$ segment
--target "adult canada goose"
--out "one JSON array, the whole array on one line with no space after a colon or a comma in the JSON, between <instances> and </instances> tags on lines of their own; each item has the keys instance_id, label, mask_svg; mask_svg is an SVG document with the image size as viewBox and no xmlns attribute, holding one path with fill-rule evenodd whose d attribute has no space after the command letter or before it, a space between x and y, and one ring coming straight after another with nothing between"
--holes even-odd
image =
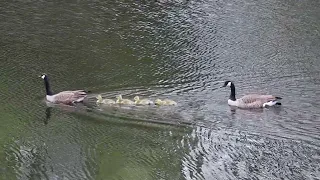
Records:
<instances>
[{"instance_id":1,"label":"adult canada goose","mask_svg":"<svg viewBox=\"0 0 320 180\"><path fill-rule=\"evenodd\" d=\"M53 103L73 104L76 102L82 102L87 95L85 91L84 90L66 91L65 91L55 94L51 91L48 77L46 74L42 74L40 77L44 80L44 82L46 90L46 100Z\"/></svg>"},{"instance_id":2,"label":"adult canada goose","mask_svg":"<svg viewBox=\"0 0 320 180\"><path fill-rule=\"evenodd\" d=\"M156 99L155 102L156 105L172 105L170 106L174 105L178 105L177 104L175 101L168 99L160 100L162 99Z\"/></svg>"},{"instance_id":3,"label":"adult canada goose","mask_svg":"<svg viewBox=\"0 0 320 180\"><path fill-rule=\"evenodd\" d=\"M111 99L103 99L101 95L99 95L95 98L97 98L97 102L96 100L97 104L109 104L109 105L117 103L113 100Z\"/></svg>"},{"instance_id":4,"label":"adult canada goose","mask_svg":"<svg viewBox=\"0 0 320 180\"><path fill-rule=\"evenodd\" d=\"M277 101L283 98L271 95L266 95L252 94L246 95L238 99L236 99L235 94L236 96L235 90L235 86L233 82L229 81L225 81L224 85L221 87L225 87L228 86L231 88L231 92L230 96L228 100L228 104L231 106L235 106L241 108L260 108L268 106L281 105L281 103Z\"/></svg>"},{"instance_id":5,"label":"adult canada goose","mask_svg":"<svg viewBox=\"0 0 320 180\"><path fill-rule=\"evenodd\" d=\"M124 99L123 100L122 95L119 95L115 97L117 98L116 102L118 104L122 104L131 105L136 104L134 102L128 99Z\"/></svg>"},{"instance_id":6,"label":"adult canada goose","mask_svg":"<svg viewBox=\"0 0 320 180\"><path fill-rule=\"evenodd\" d=\"M135 102L135 104L140 105L152 105L153 103L154 102L148 99L140 99L139 96L135 96L134 98Z\"/></svg>"}]
</instances>

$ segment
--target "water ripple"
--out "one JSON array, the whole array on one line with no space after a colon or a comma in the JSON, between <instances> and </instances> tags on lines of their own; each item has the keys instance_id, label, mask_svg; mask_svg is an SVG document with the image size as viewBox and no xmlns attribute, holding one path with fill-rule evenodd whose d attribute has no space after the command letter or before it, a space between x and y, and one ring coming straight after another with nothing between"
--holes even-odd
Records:
<instances>
[{"instance_id":1,"label":"water ripple","mask_svg":"<svg viewBox=\"0 0 320 180\"><path fill-rule=\"evenodd\" d=\"M195 132L196 143L191 145L191 151L187 154L183 161L185 169L183 172L186 178L187 179L202 178L206 179L212 177L219 177L219 179L232 178L230 179L239 178L281 178L304 177L315 178L319 172L316 168L316 164L320 159L318 158L314 162L312 159L319 156L315 147L310 146L294 141L269 138L263 138L247 132L228 132L214 131L203 128L198 128ZM277 171L280 169L285 169L288 171ZM312 175L308 173L310 171L315 172ZM290 158L290 162L286 160ZM312 156L303 155L308 154ZM199 168L197 164L201 165Z\"/></svg>"},{"instance_id":2,"label":"water ripple","mask_svg":"<svg viewBox=\"0 0 320 180\"><path fill-rule=\"evenodd\" d=\"M1 142L4 146L5 160L0 162L0 173L4 167L9 179L61 179L213 179L316 179L319 175L319 109L319 72L318 12L319 4L311 0L299 3L271 1L163 1L154 2L121 2L117 1L107 2L100 1L86 2L1 2L0 11L1 22L0 37L0 89L3 101L0 107L2 127ZM248 93L268 93L283 97L283 106L277 109L243 110L230 108L226 103L231 90L219 88L225 80L234 80L238 97ZM85 105L73 107L63 106L46 107L43 101L45 94L43 83L37 76L45 71L49 75L52 88L55 92L70 89L84 88L92 91ZM179 102L177 107L100 107L95 104L97 93L112 99L119 93L131 99L136 95L150 98L169 98Z\"/></svg>"}]
</instances>

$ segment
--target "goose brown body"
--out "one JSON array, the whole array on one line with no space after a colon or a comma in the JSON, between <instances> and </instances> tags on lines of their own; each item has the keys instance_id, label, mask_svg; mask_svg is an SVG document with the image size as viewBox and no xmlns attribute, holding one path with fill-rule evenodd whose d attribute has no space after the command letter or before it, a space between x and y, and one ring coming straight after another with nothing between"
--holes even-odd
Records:
<instances>
[{"instance_id":1,"label":"goose brown body","mask_svg":"<svg viewBox=\"0 0 320 180\"><path fill-rule=\"evenodd\" d=\"M249 95L246 95L236 100L238 104L237 106L241 108L261 108L263 107L265 103L267 103L271 101L276 101L277 99L277 97L270 95L264 95L253 94Z\"/></svg>"},{"instance_id":2,"label":"goose brown body","mask_svg":"<svg viewBox=\"0 0 320 180\"><path fill-rule=\"evenodd\" d=\"M87 95L87 93L83 90L77 90L75 91L65 91L58 93L54 95L52 95L52 97L53 98L47 97L47 101L49 98L49 101L56 103L60 103L69 104L76 102L81 102Z\"/></svg>"}]
</instances>

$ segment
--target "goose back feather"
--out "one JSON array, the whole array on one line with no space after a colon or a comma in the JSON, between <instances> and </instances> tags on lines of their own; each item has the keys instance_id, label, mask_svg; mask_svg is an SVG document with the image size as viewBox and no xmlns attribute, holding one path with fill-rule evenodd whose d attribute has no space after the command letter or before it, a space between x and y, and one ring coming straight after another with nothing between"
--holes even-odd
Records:
<instances>
[{"instance_id":1,"label":"goose back feather","mask_svg":"<svg viewBox=\"0 0 320 180\"><path fill-rule=\"evenodd\" d=\"M51 97L47 95L47 101L49 98L49 101L56 103L61 103L70 104L75 102L79 102L83 101L86 96L87 96L86 92L81 90L76 90L78 91L64 91L51 96Z\"/></svg>"}]
</instances>

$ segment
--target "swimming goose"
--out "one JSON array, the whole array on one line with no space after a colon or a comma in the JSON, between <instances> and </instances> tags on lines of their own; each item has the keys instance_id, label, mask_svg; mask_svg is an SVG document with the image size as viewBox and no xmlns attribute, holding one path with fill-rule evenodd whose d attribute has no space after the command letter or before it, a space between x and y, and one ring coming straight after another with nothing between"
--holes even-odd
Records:
<instances>
[{"instance_id":1,"label":"swimming goose","mask_svg":"<svg viewBox=\"0 0 320 180\"><path fill-rule=\"evenodd\" d=\"M118 104L122 104L131 105L136 104L134 102L128 99L124 99L123 100L122 95L119 95L115 97L117 98L116 102Z\"/></svg>"},{"instance_id":2,"label":"swimming goose","mask_svg":"<svg viewBox=\"0 0 320 180\"><path fill-rule=\"evenodd\" d=\"M46 74L42 74L40 77L44 80L44 82L46 90L46 100L53 103L73 104L76 102L82 102L87 95L85 91L84 90L66 91L61 92L56 94L53 94L50 88L48 76Z\"/></svg>"},{"instance_id":3,"label":"swimming goose","mask_svg":"<svg viewBox=\"0 0 320 180\"><path fill-rule=\"evenodd\" d=\"M117 103L113 100L111 99L103 99L101 95L99 95L95 98L97 98L97 104L109 104L109 105Z\"/></svg>"},{"instance_id":4,"label":"swimming goose","mask_svg":"<svg viewBox=\"0 0 320 180\"><path fill-rule=\"evenodd\" d=\"M176 105L178 104L174 101L169 99L160 100L162 99L156 99L155 102L156 105Z\"/></svg>"},{"instance_id":5,"label":"swimming goose","mask_svg":"<svg viewBox=\"0 0 320 180\"><path fill-rule=\"evenodd\" d=\"M153 103L153 101L146 99L140 99L139 96L135 96L134 98L135 102L135 104L140 105L152 105Z\"/></svg>"},{"instance_id":6,"label":"swimming goose","mask_svg":"<svg viewBox=\"0 0 320 180\"><path fill-rule=\"evenodd\" d=\"M283 98L271 95L264 95L254 94L246 95L238 99L236 99L235 94L235 86L233 82L229 81L225 81L224 85L221 87L225 87L228 86L231 88L231 92L230 96L228 100L228 104L231 106L235 106L241 108L260 108L264 107L277 105L281 105L281 103L277 101Z\"/></svg>"}]
</instances>

